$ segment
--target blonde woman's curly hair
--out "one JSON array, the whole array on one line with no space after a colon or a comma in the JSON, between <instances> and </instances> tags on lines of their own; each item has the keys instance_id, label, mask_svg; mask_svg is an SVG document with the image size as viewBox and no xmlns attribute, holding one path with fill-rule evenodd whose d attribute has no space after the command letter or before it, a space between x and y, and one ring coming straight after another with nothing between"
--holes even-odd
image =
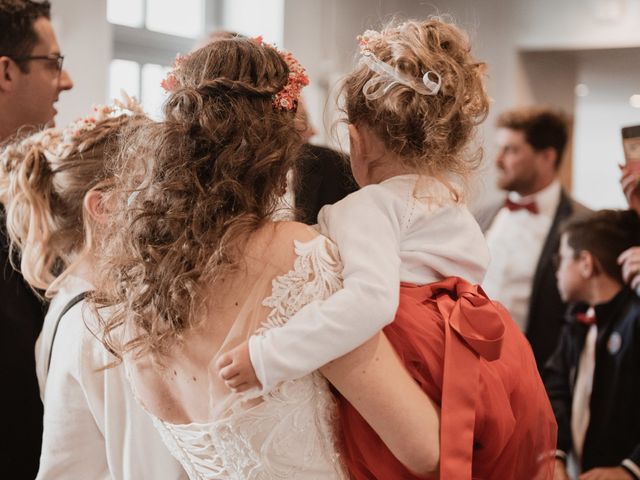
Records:
<instances>
[{"instance_id":1,"label":"blonde woman's curly hair","mask_svg":"<svg viewBox=\"0 0 640 480\"><path fill-rule=\"evenodd\" d=\"M47 290L47 297L55 293L54 283L62 278L62 274L79 253L93 248L92 230L83 204L86 193L93 189L107 188L111 176L110 161L118 153L118 136L143 116L138 114L133 116L123 114L98 121L90 130L81 129L76 136L54 128L44 130L18 140L4 147L0 154L0 201L6 209L6 223L10 241L11 259L20 258L20 269L27 282L35 289Z\"/></svg>"},{"instance_id":2,"label":"blonde woman's curly hair","mask_svg":"<svg viewBox=\"0 0 640 480\"><path fill-rule=\"evenodd\" d=\"M196 324L204 304L203 288L241 265L243 247L250 234L270 219L286 189L286 174L293 166L302 142L294 123L295 112L274 110L273 98L287 84L289 73L287 64L275 49L245 38L231 38L214 41L182 59L172 74L172 88L164 107L164 121L150 122L124 142L120 157L119 179L112 204L116 206L109 235L105 242L100 295L93 299L98 306L111 306L108 318L103 318L104 344L119 358L129 350L141 355L148 353L162 355L181 338L182 333ZM122 325L127 325L127 338L124 342L117 332Z\"/></svg>"},{"instance_id":3,"label":"blonde woman's curly hair","mask_svg":"<svg viewBox=\"0 0 640 480\"><path fill-rule=\"evenodd\" d=\"M449 172L463 176L478 166L481 158L481 150L468 151L468 146L476 127L487 117L489 102L483 82L484 64L477 62L471 54L468 38L460 29L437 18L431 18L424 21L406 21L397 25L390 25L380 32L367 31L366 50L380 61L395 69L405 78L421 81L426 72L436 72L442 84L436 94L423 95L409 85L397 83L378 98L368 98L362 90L368 82L379 74L362 62L347 77L342 88L345 101L345 109L349 123L366 125L383 141L387 149L401 157L406 166L419 173L436 174ZM429 73L429 79L437 78L434 73ZM386 86L381 82L379 88Z\"/></svg>"}]
</instances>

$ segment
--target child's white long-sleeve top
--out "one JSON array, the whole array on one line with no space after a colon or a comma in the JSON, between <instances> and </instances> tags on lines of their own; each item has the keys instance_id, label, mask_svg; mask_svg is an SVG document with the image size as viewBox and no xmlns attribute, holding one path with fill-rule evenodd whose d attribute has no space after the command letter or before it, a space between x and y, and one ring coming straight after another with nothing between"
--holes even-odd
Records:
<instances>
[{"instance_id":1,"label":"child's white long-sleeve top","mask_svg":"<svg viewBox=\"0 0 640 480\"><path fill-rule=\"evenodd\" d=\"M450 189L435 178L415 175L401 175L361 189L333 205L324 207L319 214L319 231L337 244L343 266L344 287L322 302L314 302L304 307L283 326L266 330L263 334L252 336L249 341L250 359L265 392L271 390L277 383L301 377L356 348L393 320L398 306L400 281L421 285L431 283L450 276L458 276L472 283L481 283L489 261L489 252L483 235L477 223L464 204L454 199Z\"/></svg>"}]
</instances>

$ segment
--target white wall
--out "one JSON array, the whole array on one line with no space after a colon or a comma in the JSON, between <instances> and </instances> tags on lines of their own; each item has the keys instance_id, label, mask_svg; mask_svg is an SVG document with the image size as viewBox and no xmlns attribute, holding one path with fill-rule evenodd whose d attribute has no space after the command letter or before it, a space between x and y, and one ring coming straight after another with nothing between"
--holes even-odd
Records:
<instances>
[{"instance_id":1,"label":"white wall","mask_svg":"<svg viewBox=\"0 0 640 480\"><path fill-rule=\"evenodd\" d=\"M56 119L57 125L64 125L79 117L87 115L93 105L105 103L107 95L108 68L111 57L112 40L110 26L106 20L106 0L52 0L52 21L65 59L64 65L74 82L74 88L70 91L61 94L58 104L59 113Z\"/></svg>"},{"instance_id":2,"label":"white wall","mask_svg":"<svg viewBox=\"0 0 640 480\"><path fill-rule=\"evenodd\" d=\"M552 49L572 50L635 47L640 45L640 0L515 0L518 6L515 10L515 16L511 19L515 24L518 31L518 46L528 49Z\"/></svg>"}]
</instances>

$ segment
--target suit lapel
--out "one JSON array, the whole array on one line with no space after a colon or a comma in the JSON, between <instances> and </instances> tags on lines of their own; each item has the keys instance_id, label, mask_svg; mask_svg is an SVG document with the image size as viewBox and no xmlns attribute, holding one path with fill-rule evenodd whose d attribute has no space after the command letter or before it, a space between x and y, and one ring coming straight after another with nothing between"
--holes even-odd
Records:
<instances>
[{"instance_id":1,"label":"suit lapel","mask_svg":"<svg viewBox=\"0 0 640 480\"><path fill-rule=\"evenodd\" d=\"M562 188L560 196L560 200L552 223L545 241L539 258L537 264L536 270L533 278L529 309L529 318L531 318L532 309L536 306L541 283L543 280L545 270L551 266L551 258L557 250L559 245L559 232L560 224L573 213L573 209L572 202Z\"/></svg>"}]
</instances>

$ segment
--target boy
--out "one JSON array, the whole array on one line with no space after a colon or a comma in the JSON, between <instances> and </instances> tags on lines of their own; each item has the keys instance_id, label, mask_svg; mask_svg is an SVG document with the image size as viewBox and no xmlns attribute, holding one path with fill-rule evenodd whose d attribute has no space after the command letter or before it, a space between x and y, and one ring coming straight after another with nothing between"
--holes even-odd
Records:
<instances>
[{"instance_id":1,"label":"boy","mask_svg":"<svg viewBox=\"0 0 640 480\"><path fill-rule=\"evenodd\" d=\"M562 301L574 303L569 309L565 326L556 350L545 366L543 377L558 423L556 479L567 479L566 458L569 452L573 453L583 474L580 479L640 479L640 298L624 283L617 257L624 251L638 243L640 235L640 221L635 211L604 210L571 217L562 228L556 277Z\"/></svg>"}]
</instances>

